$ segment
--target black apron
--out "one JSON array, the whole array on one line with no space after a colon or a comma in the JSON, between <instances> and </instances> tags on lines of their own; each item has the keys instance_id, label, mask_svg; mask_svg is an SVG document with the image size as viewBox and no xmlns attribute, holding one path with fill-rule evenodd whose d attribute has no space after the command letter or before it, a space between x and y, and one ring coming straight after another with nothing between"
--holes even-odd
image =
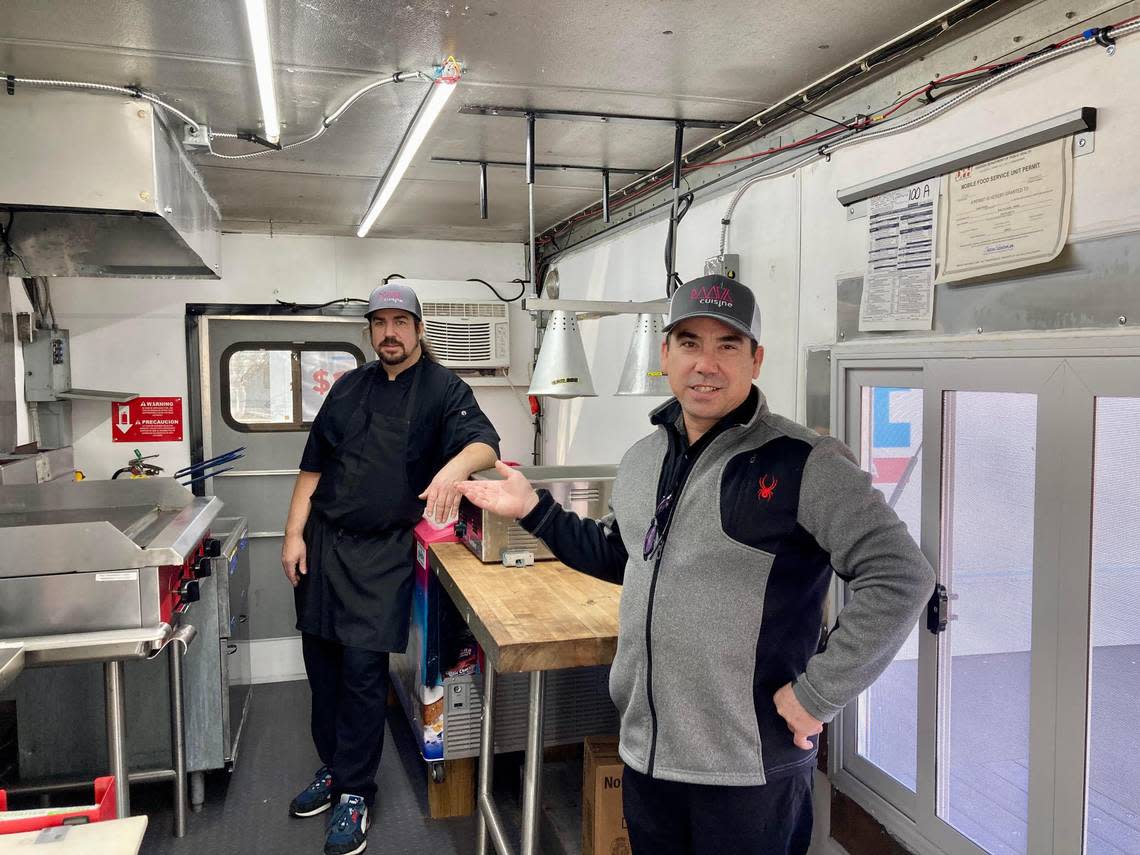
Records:
<instances>
[{"instance_id":1,"label":"black apron","mask_svg":"<svg viewBox=\"0 0 1140 855\"><path fill-rule=\"evenodd\" d=\"M373 412L372 401L375 384L388 381L377 373L362 404L356 409L312 497L313 508L304 532L308 570L294 591L298 630L345 645L377 651L402 652L406 649L413 584L414 541L411 529L423 515L425 504L417 498L407 480L408 437L424 366L417 364L401 418Z\"/></svg>"}]
</instances>

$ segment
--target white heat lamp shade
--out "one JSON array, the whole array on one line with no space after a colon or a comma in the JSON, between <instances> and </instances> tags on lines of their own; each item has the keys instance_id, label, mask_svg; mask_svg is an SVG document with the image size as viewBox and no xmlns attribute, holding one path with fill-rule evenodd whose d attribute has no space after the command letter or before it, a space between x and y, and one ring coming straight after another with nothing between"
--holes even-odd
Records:
<instances>
[{"instance_id":1,"label":"white heat lamp shade","mask_svg":"<svg viewBox=\"0 0 1140 855\"><path fill-rule=\"evenodd\" d=\"M448 100L458 85L457 81L437 79L433 83L395 157L383 178L382 182L357 231L358 238L366 236L393 195L398 185L413 159Z\"/></svg>"},{"instance_id":2,"label":"white heat lamp shade","mask_svg":"<svg viewBox=\"0 0 1140 855\"><path fill-rule=\"evenodd\" d=\"M528 394L559 398L596 397L588 366L575 313L557 310L554 311L545 331Z\"/></svg>"},{"instance_id":3,"label":"white heat lamp shade","mask_svg":"<svg viewBox=\"0 0 1140 855\"><path fill-rule=\"evenodd\" d=\"M664 334L664 317L656 314L638 314L637 320L616 394L622 396L668 397L672 395L667 378L660 370L660 352Z\"/></svg>"},{"instance_id":4,"label":"white heat lamp shade","mask_svg":"<svg viewBox=\"0 0 1140 855\"><path fill-rule=\"evenodd\" d=\"M272 59L270 44L267 5L266 0L245 0L245 7L262 114L263 130L266 140L275 144L279 142L281 129L276 97Z\"/></svg>"}]
</instances>

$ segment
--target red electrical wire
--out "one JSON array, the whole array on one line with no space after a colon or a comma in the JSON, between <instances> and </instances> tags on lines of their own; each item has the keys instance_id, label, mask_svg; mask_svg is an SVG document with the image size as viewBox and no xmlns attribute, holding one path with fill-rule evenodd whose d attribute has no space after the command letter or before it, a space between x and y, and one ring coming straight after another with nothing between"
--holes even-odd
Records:
<instances>
[{"instance_id":1,"label":"red electrical wire","mask_svg":"<svg viewBox=\"0 0 1140 855\"><path fill-rule=\"evenodd\" d=\"M856 129L847 125L840 125L809 136L795 142L736 158L683 165L683 171L693 171L711 166L726 165L748 160L752 160L801 147L831 136L842 131ZM637 198L671 180L671 176L663 176L610 204L611 208L623 205ZM572 217L566 224L571 225L595 215L597 212L593 207ZM553 241L550 237L536 241L544 246Z\"/></svg>"},{"instance_id":2,"label":"red electrical wire","mask_svg":"<svg viewBox=\"0 0 1140 855\"><path fill-rule=\"evenodd\" d=\"M759 152L739 157L715 161L710 161L682 166L686 170L694 170L711 166L728 165L739 162L755 159L800 147L834 135L845 130L861 130L865 125L854 125L856 126L840 125L814 134L792 143L772 148Z\"/></svg>"},{"instance_id":3,"label":"red electrical wire","mask_svg":"<svg viewBox=\"0 0 1140 855\"><path fill-rule=\"evenodd\" d=\"M795 142L739 157L682 165L682 171L692 171L714 166L728 165L757 159L801 147L833 136L844 131L860 131L884 121L914 99L928 94L939 85L967 75L1002 68L1011 68L1029 58L1027 54L1006 62L987 64L937 77L904 96L885 111L871 118L849 125L841 124L809 136ZM611 208L622 206L671 180L671 176L664 176L652 181L635 191L625 195L611 203ZM597 215L601 208L600 204L591 207L570 218L565 224L570 227L579 222ZM1050 46L1049 50L1056 50L1086 37L1082 31ZM1140 20L1139 14L1109 26L1110 30L1119 28ZM546 245L555 241L553 236L538 239L537 244Z\"/></svg>"}]
</instances>

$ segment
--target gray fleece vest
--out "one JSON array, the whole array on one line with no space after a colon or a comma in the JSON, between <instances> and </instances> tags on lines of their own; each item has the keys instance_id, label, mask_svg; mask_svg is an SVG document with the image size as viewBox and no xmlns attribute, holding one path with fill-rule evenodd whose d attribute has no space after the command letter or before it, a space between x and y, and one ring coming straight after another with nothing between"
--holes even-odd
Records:
<instances>
[{"instance_id":1,"label":"gray fleece vest","mask_svg":"<svg viewBox=\"0 0 1140 855\"><path fill-rule=\"evenodd\" d=\"M628 555L620 609L620 634L610 679L611 695L621 715L620 756L635 770L661 779L700 784L756 786L811 763L815 754L797 748L772 702L772 693L789 680L803 708L820 721L828 721L878 677L905 640L930 595L935 574L901 522L843 444L769 412L762 396L749 423L727 428L711 441L695 462L677 502L654 582L654 560L643 560L643 540L657 506L657 487L669 440L664 427L635 444L621 460L612 498L613 515ZM833 569L848 581L848 600L824 650L816 651L823 604ZM770 552L729 536L724 527L725 514L756 523L763 535L770 520L776 528L754 541L772 547Z\"/></svg>"},{"instance_id":2,"label":"gray fleece vest","mask_svg":"<svg viewBox=\"0 0 1140 855\"><path fill-rule=\"evenodd\" d=\"M763 442L754 425L734 426L715 438L696 461L682 492L662 554L652 608L652 652L646 646L653 559L643 560L643 537L657 505L656 488L668 441L663 429L636 443L623 458L614 487L613 507L629 557L624 579L620 612L621 634L611 674L611 695L622 714L620 753L626 763L643 774L648 770L654 713L658 730L652 774L661 779L720 785L761 785L766 779L752 686L766 578L775 556L729 539L720 522L720 483L725 464L736 452ZM652 712L647 684L649 655L652 659Z\"/></svg>"}]
</instances>

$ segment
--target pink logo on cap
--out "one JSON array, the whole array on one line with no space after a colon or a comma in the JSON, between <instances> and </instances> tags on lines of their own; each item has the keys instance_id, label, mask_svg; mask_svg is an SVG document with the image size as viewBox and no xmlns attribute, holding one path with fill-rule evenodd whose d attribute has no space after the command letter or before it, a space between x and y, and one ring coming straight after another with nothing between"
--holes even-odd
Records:
<instances>
[{"instance_id":1,"label":"pink logo on cap","mask_svg":"<svg viewBox=\"0 0 1140 855\"><path fill-rule=\"evenodd\" d=\"M382 299L387 301L403 303L404 299L404 295L402 292L395 290L390 290L388 291L381 291L374 294L374 298Z\"/></svg>"},{"instance_id":2,"label":"pink logo on cap","mask_svg":"<svg viewBox=\"0 0 1140 855\"><path fill-rule=\"evenodd\" d=\"M734 308L733 294L726 286L715 284L707 287L691 287L690 299L702 305L712 305L722 308Z\"/></svg>"}]
</instances>

